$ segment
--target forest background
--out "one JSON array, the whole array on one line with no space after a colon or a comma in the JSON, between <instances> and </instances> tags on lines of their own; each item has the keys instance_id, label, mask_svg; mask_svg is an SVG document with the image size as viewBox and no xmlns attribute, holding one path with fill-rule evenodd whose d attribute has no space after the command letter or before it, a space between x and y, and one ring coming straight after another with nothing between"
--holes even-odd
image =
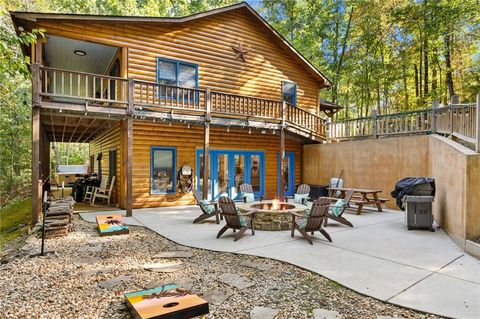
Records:
<instances>
[{"instance_id":1,"label":"forest background","mask_svg":"<svg viewBox=\"0 0 480 319\"><path fill-rule=\"evenodd\" d=\"M344 107L334 120L370 116L375 109L381 114L386 114L430 107L433 99L445 104L456 94L463 102L472 102L480 91L480 0L252 0L247 2L256 10L299 51L332 81L332 88L321 92L321 97ZM30 11L116 15L167 16L183 16L239 2L228 0L0 0L0 205L15 198L28 195L31 169L31 92L29 62L21 53L20 44L34 41L36 36L42 36L42 30L38 30L33 34L16 35L8 11ZM52 153L52 169L59 164L82 164L87 160L88 145L69 145L58 143Z\"/></svg>"}]
</instances>

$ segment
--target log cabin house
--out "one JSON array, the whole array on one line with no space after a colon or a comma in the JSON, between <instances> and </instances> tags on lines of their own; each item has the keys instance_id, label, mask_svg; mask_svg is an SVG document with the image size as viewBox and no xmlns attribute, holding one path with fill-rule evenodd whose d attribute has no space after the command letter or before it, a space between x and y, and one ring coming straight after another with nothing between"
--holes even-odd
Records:
<instances>
[{"instance_id":1,"label":"log cabin house","mask_svg":"<svg viewBox=\"0 0 480 319\"><path fill-rule=\"evenodd\" d=\"M302 144L323 142L325 138L325 123L320 114L320 90L330 86L329 80L299 53L254 10L246 2L181 18L165 18L10 12L17 33L34 29L45 29L45 37L22 50L32 60L32 121L33 135L32 158L34 213L38 211L42 183L49 175L50 142L81 142L90 144L90 169L103 176L116 176L113 201L130 214L134 208L192 204L194 199L189 189L189 182L207 198L216 198L223 192L234 198L239 198L239 185L244 182L252 184L255 192L268 198L293 194L296 185L301 184ZM208 175L208 184L202 181Z\"/></svg>"}]
</instances>

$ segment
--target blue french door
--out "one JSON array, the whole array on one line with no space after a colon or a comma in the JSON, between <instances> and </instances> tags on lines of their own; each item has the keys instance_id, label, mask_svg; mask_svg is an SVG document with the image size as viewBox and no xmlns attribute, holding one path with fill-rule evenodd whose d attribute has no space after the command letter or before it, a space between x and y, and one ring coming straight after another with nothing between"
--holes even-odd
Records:
<instances>
[{"instance_id":1,"label":"blue french door","mask_svg":"<svg viewBox=\"0 0 480 319\"><path fill-rule=\"evenodd\" d=\"M284 178L285 182L285 196L293 196L295 192L295 152L285 152ZM280 153L278 153L277 158L277 168L278 166L277 185L278 185L277 190L278 194L280 194Z\"/></svg>"},{"instance_id":2,"label":"blue french door","mask_svg":"<svg viewBox=\"0 0 480 319\"><path fill-rule=\"evenodd\" d=\"M264 169L264 153L251 151L223 150L210 150L210 164L209 189L208 199L213 200L217 200L220 196L225 195L235 200L240 200L241 196L239 188L241 184L246 183L251 184L256 196L263 196L264 192L265 178ZM203 156L203 150L197 150L197 190L202 192L203 176L202 166Z\"/></svg>"}]
</instances>

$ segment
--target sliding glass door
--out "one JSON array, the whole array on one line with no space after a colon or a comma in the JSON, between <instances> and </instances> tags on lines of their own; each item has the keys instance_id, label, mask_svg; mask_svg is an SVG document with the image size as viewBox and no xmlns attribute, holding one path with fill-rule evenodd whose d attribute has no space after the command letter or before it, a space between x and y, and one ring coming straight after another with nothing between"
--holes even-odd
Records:
<instances>
[{"instance_id":1,"label":"sliding glass door","mask_svg":"<svg viewBox=\"0 0 480 319\"><path fill-rule=\"evenodd\" d=\"M240 185L244 183L251 184L256 196L263 196L264 192L265 177L264 170L264 152L228 150L210 150L210 174L211 184L209 184L209 199L217 200L221 195L226 195L235 200L241 200ZM197 184L197 190L201 192L202 190L201 186L203 182L202 162L203 158L203 150L197 150Z\"/></svg>"}]
</instances>

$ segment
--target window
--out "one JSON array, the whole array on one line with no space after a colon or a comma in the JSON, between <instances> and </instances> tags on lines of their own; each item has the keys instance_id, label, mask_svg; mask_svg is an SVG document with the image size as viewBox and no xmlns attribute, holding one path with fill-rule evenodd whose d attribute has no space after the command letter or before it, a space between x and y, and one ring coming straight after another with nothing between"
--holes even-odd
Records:
<instances>
[{"instance_id":1,"label":"window","mask_svg":"<svg viewBox=\"0 0 480 319\"><path fill-rule=\"evenodd\" d=\"M176 192L176 148L156 147L152 147L151 152L151 194L170 194Z\"/></svg>"},{"instance_id":2,"label":"window","mask_svg":"<svg viewBox=\"0 0 480 319\"><path fill-rule=\"evenodd\" d=\"M282 81L282 101L284 101L292 105L296 106L296 83L294 82L286 81Z\"/></svg>"},{"instance_id":3,"label":"window","mask_svg":"<svg viewBox=\"0 0 480 319\"><path fill-rule=\"evenodd\" d=\"M198 66L194 64L172 60L161 58L157 58L157 82L162 85L185 87L186 88L198 88ZM160 93L163 95L163 92Z\"/></svg>"}]
</instances>

